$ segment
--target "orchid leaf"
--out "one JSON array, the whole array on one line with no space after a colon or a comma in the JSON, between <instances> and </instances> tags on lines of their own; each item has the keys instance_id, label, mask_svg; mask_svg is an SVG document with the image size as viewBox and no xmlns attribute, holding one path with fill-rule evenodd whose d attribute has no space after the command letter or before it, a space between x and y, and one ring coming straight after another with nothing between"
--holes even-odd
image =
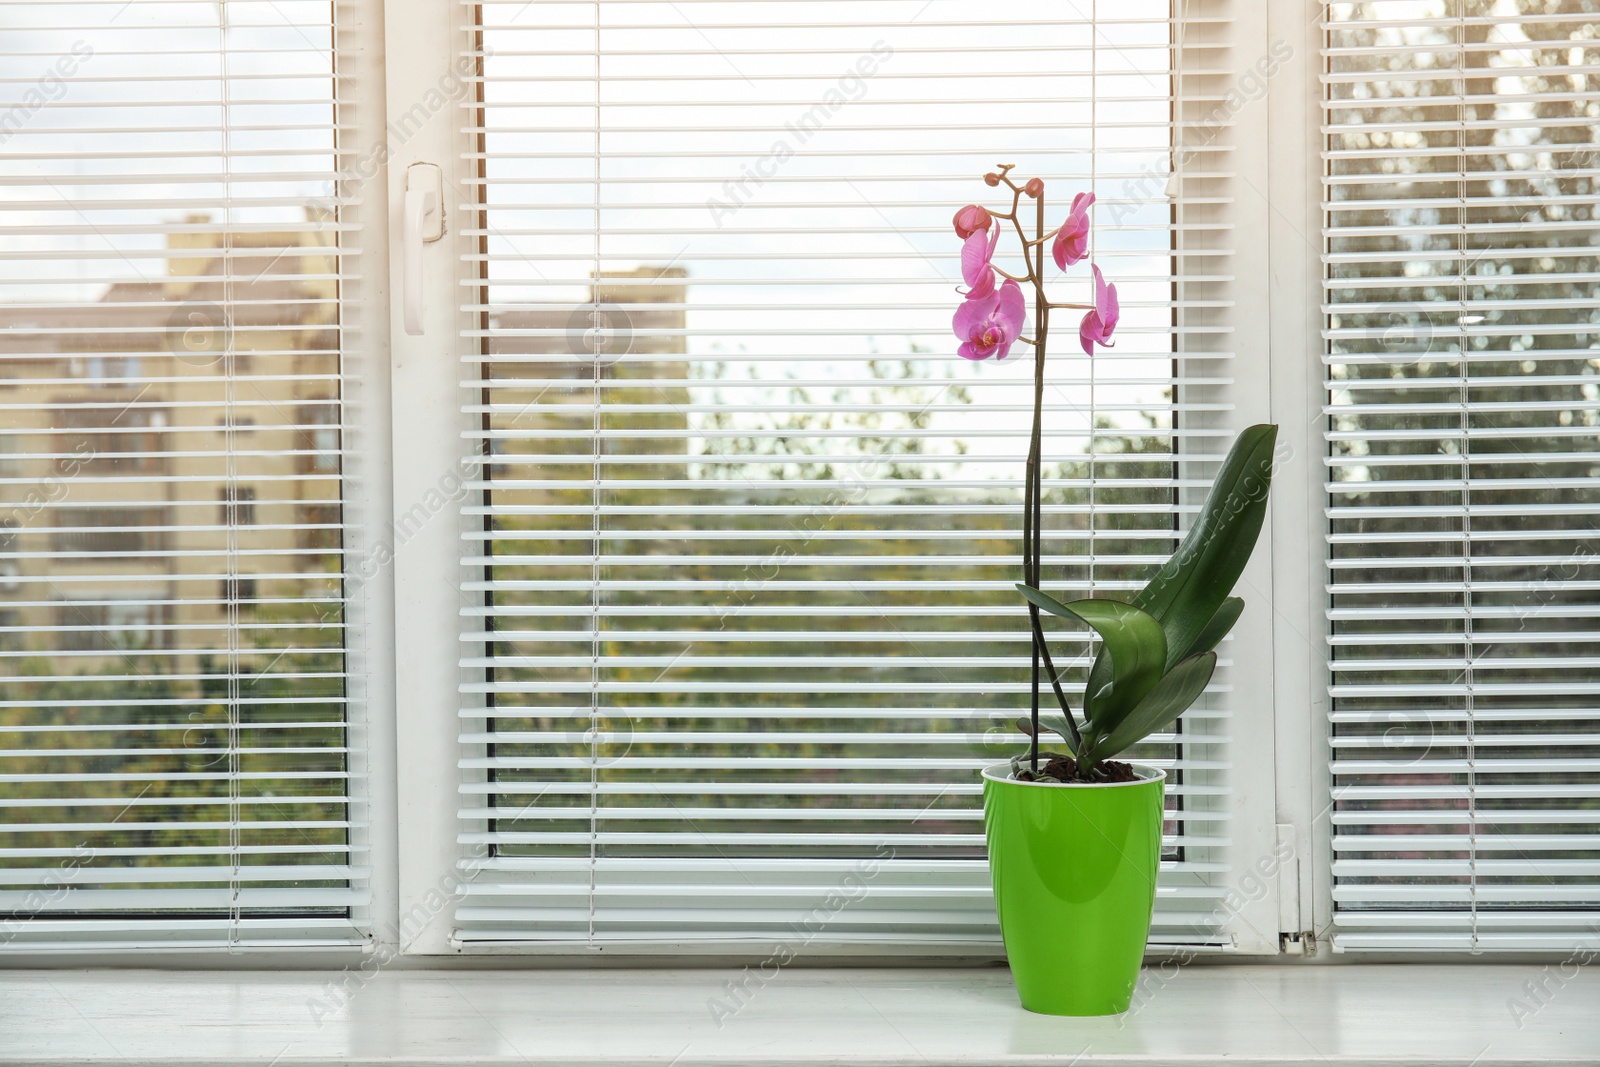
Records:
<instances>
[{"instance_id":1,"label":"orchid leaf","mask_svg":"<svg viewBox=\"0 0 1600 1067\"><path fill-rule=\"evenodd\" d=\"M1160 620L1166 636L1168 660L1166 666L1171 667L1190 653L1232 591L1251 554L1263 524L1272 473L1277 426L1261 424L1243 430L1226 457L1196 521L1169 561L1132 602Z\"/></svg>"},{"instance_id":2,"label":"orchid leaf","mask_svg":"<svg viewBox=\"0 0 1600 1067\"><path fill-rule=\"evenodd\" d=\"M1028 601L1045 611L1064 617L1077 618L1068 608L1065 604L1047 593L1022 583L1017 583L1016 587Z\"/></svg>"},{"instance_id":3,"label":"orchid leaf","mask_svg":"<svg viewBox=\"0 0 1600 1067\"><path fill-rule=\"evenodd\" d=\"M1210 621L1180 658L1185 659L1216 648L1231 629L1241 614L1244 607L1244 601L1237 597L1227 597Z\"/></svg>"},{"instance_id":4,"label":"orchid leaf","mask_svg":"<svg viewBox=\"0 0 1600 1067\"><path fill-rule=\"evenodd\" d=\"M1204 630L1196 637L1187 650L1175 655L1170 645L1168 649L1168 662L1165 666L1169 668L1177 661L1212 649L1225 637L1242 611L1245 602L1240 598L1230 597L1224 600L1222 605ZM1112 664L1103 645L1097 652L1091 667L1086 685L1086 704L1089 696L1099 693L1112 683Z\"/></svg>"},{"instance_id":5,"label":"orchid leaf","mask_svg":"<svg viewBox=\"0 0 1600 1067\"><path fill-rule=\"evenodd\" d=\"M1056 615L1081 621L1095 630L1101 637L1111 666L1110 685L1085 693L1084 718L1101 732L1112 730L1121 720L1158 681L1166 664L1167 644L1161 625L1152 615L1131 604L1107 599L1081 599L1066 604L1030 586L1019 584L1018 588L1031 603Z\"/></svg>"},{"instance_id":6,"label":"orchid leaf","mask_svg":"<svg viewBox=\"0 0 1600 1067\"><path fill-rule=\"evenodd\" d=\"M1076 746L1073 740L1073 736L1065 716L1055 713L1041 712L1039 717L1041 725L1060 736L1071 753L1076 756ZM1032 725L1028 717L1019 717L1015 721L1017 728L1026 736L1033 737Z\"/></svg>"},{"instance_id":7,"label":"orchid leaf","mask_svg":"<svg viewBox=\"0 0 1600 1067\"><path fill-rule=\"evenodd\" d=\"M1093 747L1093 760L1107 759L1170 725L1201 696L1214 671L1217 657L1214 652L1208 651L1181 661L1165 674L1121 722L1100 742Z\"/></svg>"},{"instance_id":8,"label":"orchid leaf","mask_svg":"<svg viewBox=\"0 0 1600 1067\"><path fill-rule=\"evenodd\" d=\"M1076 756L1075 746L1073 740L1073 734L1064 715L1040 712L1040 724L1060 736L1066 744L1069 750Z\"/></svg>"},{"instance_id":9,"label":"orchid leaf","mask_svg":"<svg viewBox=\"0 0 1600 1067\"><path fill-rule=\"evenodd\" d=\"M1113 680L1112 665L1106 646L1102 645L1096 652L1086 683L1084 700L1086 708L1094 702L1098 694L1110 687Z\"/></svg>"}]
</instances>

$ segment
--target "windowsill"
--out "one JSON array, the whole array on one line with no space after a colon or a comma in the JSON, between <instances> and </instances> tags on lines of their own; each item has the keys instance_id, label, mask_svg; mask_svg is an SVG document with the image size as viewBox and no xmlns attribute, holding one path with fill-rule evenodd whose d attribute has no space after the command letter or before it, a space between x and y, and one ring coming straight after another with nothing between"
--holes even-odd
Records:
<instances>
[{"instance_id":1,"label":"windowsill","mask_svg":"<svg viewBox=\"0 0 1600 1067\"><path fill-rule=\"evenodd\" d=\"M1463 963L1446 965L1200 965L1150 972L1150 986L1127 1017L1059 1020L1023 1012L1002 969L783 969L718 1026L709 1006L739 974L728 970L388 971L369 979L349 971L351 996L335 1011L329 996L347 972L0 971L0 1062L46 1065L108 1061L123 1065L482 1064L756 1066L767 1064L944 1065L1126 1062L1195 1065L1230 1063L1451 1064L1593 1063L1600 1048L1600 975L1554 965ZM1511 1007L1518 1001L1534 1011L1518 1024ZM1542 1005L1528 992L1543 978Z\"/></svg>"}]
</instances>

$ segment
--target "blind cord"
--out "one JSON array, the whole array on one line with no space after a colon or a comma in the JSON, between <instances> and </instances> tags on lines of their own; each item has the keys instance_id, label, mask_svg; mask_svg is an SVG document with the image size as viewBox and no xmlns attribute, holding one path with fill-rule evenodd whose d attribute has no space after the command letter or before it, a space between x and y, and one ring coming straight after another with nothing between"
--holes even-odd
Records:
<instances>
[{"instance_id":1,"label":"blind cord","mask_svg":"<svg viewBox=\"0 0 1600 1067\"><path fill-rule=\"evenodd\" d=\"M601 0L594 0L594 138L592 187L593 259L591 283L591 328L587 335L592 375L592 486L591 490L593 553L591 563L591 698L589 740L589 840L587 937L590 948L595 945L598 844L598 789L601 685L601 542L603 522L601 512L602 473L603 379L600 351L603 312L600 305L602 220L601 215L602 120L601 37Z\"/></svg>"},{"instance_id":2,"label":"blind cord","mask_svg":"<svg viewBox=\"0 0 1600 1067\"><path fill-rule=\"evenodd\" d=\"M241 915L242 725L241 721L240 582L238 533L240 498L236 448L237 356L234 340L233 180L231 170L231 85L229 62L227 0L218 0L222 164L223 168L222 297L225 486L223 499L226 576L227 698L230 877L227 940L230 955L239 949Z\"/></svg>"},{"instance_id":3,"label":"blind cord","mask_svg":"<svg viewBox=\"0 0 1600 1067\"><path fill-rule=\"evenodd\" d=\"M1097 399L1096 387L1098 360L1093 353L1088 357L1088 426L1087 449L1088 453L1087 554L1087 597L1094 597L1096 582L1097 463L1096 458ZM1098 0L1091 0L1090 20L1090 160L1090 193L1097 194L1098 116L1098 59L1099 45ZM1098 206L1090 204L1091 233L1098 216ZM1091 248L1091 267L1094 262Z\"/></svg>"},{"instance_id":4,"label":"blind cord","mask_svg":"<svg viewBox=\"0 0 1600 1067\"><path fill-rule=\"evenodd\" d=\"M1468 307L1467 152L1466 99L1467 93L1466 15L1463 0L1458 0L1456 30L1459 79L1457 106L1458 177L1457 181L1458 271L1458 311L1456 316L1459 369L1461 499L1462 503L1462 560L1463 582L1464 701L1466 743L1471 953L1479 954L1478 841L1476 779L1474 662L1475 658L1471 478L1470 406L1471 402L1469 339L1465 322Z\"/></svg>"}]
</instances>

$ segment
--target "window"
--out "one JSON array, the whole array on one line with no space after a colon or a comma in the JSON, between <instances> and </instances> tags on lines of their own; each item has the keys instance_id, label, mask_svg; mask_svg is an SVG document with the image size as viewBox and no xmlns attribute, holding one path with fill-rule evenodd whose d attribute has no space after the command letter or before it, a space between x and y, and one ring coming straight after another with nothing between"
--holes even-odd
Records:
<instances>
[{"instance_id":1,"label":"window","mask_svg":"<svg viewBox=\"0 0 1600 1067\"><path fill-rule=\"evenodd\" d=\"M838 945L899 944L994 954L998 943L984 860L977 770L1015 752L1025 701L1026 617L1013 591L1031 358L995 368L952 359L948 331L960 276L946 218L999 159L1047 177L1061 215L1074 192L1098 192L1099 260L1122 286L1125 316L1117 350L1090 363L1068 338L1053 347L1047 422L1047 584L1069 596L1131 587L1175 541L1175 517L1195 507L1229 435L1231 233L1205 206L1230 195L1230 140L1203 23L1177 42L1166 0L1102 9L1097 28L1077 9L1015 1L973 12L943 3L919 21L916 2L734 5L484 3L469 56L482 64L481 105L466 110L474 160L463 262L477 286L466 359L481 375L466 391L470 464L484 471L466 499L461 861L470 875L453 934L460 943L711 943L768 938L827 914L811 940ZM1173 769L1166 862L1154 941L1216 949L1277 938L1227 929L1231 706L1221 694L1140 755ZM863 883L860 901L842 911L825 903L839 886Z\"/></svg>"},{"instance_id":2,"label":"window","mask_svg":"<svg viewBox=\"0 0 1600 1067\"><path fill-rule=\"evenodd\" d=\"M336 84L334 6L307 0L101 3L8 2L0 77L10 101L0 105L0 359L7 384L0 421L8 461L0 501L7 522L0 655L0 913L7 917L0 950L359 945L365 892L361 818L352 806L342 542L336 535L309 549L299 534L306 514L342 500L340 465L304 471L294 457L317 446L311 435L340 422L344 285L353 273L338 189L342 94L356 91L348 75ZM231 428L254 426L248 445Z\"/></svg>"},{"instance_id":3,"label":"window","mask_svg":"<svg viewBox=\"0 0 1600 1067\"><path fill-rule=\"evenodd\" d=\"M169 424L169 411L163 408L135 406L133 400L140 390L127 391L108 420L106 408L83 406L81 398L61 397L53 414L53 423L58 430L53 451L75 460L80 471L108 474L154 472L167 469L167 458L160 444L163 428Z\"/></svg>"},{"instance_id":4,"label":"window","mask_svg":"<svg viewBox=\"0 0 1600 1067\"><path fill-rule=\"evenodd\" d=\"M0 952L389 947L408 954L746 951L801 929L809 952L996 955L976 771L1018 750L1029 644L1013 589L1031 358L974 366L952 354L957 245L947 220L1000 161L1048 179L1054 221L1077 190L1095 191L1095 259L1122 290L1117 347L1090 362L1058 325L1048 364L1046 584L1063 596L1131 589L1176 544L1237 428L1269 419L1285 426L1272 525L1240 592L1249 603L1206 700L1137 755L1173 772L1153 945L1163 951L1268 954L1326 917L1338 952L1560 951L1600 928L1600 488L1599 46L1592 0L1325 0L1306 40L1272 37L1307 17L1287 0L1000 0L979 10L947 0L387 0L11 0L0 68ZM395 194L433 186L442 194L443 239L412 240ZM1089 648L1061 630L1070 694L1080 696ZM1087 282L1082 266L1055 287L1068 300Z\"/></svg>"},{"instance_id":5,"label":"window","mask_svg":"<svg viewBox=\"0 0 1600 1067\"><path fill-rule=\"evenodd\" d=\"M0 522L0 593L15 594L20 588L18 577L20 569L17 557L20 524L16 518L8 518ZM19 618L18 612L7 610L5 615L10 621L9 626L15 626Z\"/></svg>"},{"instance_id":6,"label":"window","mask_svg":"<svg viewBox=\"0 0 1600 1067\"><path fill-rule=\"evenodd\" d=\"M1325 55L1328 364L1329 562L1333 714L1335 946L1358 949L1547 949L1575 947L1600 921L1600 721L1596 715L1600 571L1600 334L1596 334L1597 256L1596 26L1590 4L1406 0L1395 4L1331 4Z\"/></svg>"},{"instance_id":7,"label":"window","mask_svg":"<svg viewBox=\"0 0 1600 1067\"><path fill-rule=\"evenodd\" d=\"M220 521L223 526L232 526L253 525L257 522L255 509L256 491L253 487L233 486L219 489L219 498L221 502Z\"/></svg>"},{"instance_id":8,"label":"window","mask_svg":"<svg viewBox=\"0 0 1600 1067\"><path fill-rule=\"evenodd\" d=\"M62 652L105 652L128 653L168 648L167 640L170 636L168 604L156 604L106 593L103 599L70 599L59 602L56 613L57 648Z\"/></svg>"},{"instance_id":9,"label":"window","mask_svg":"<svg viewBox=\"0 0 1600 1067\"><path fill-rule=\"evenodd\" d=\"M236 604L239 611L248 610L257 598L257 587L255 578L226 578L221 585L220 597L226 604Z\"/></svg>"},{"instance_id":10,"label":"window","mask_svg":"<svg viewBox=\"0 0 1600 1067\"><path fill-rule=\"evenodd\" d=\"M17 651L24 647L23 642L23 636L20 630L20 614L12 609L0 610L0 651Z\"/></svg>"},{"instance_id":11,"label":"window","mask_svg":"<svg viewBox=\"0 0 1600 1067\"><path fill-rule=\"evenodd\" d=\"M325 405L309 404L303 406L298 413L299 420L308 427L306 446L300 457L301 470L308 473L337 471L339 467L341 443L336 410Z\"/></svg>"},{"instance_id":12,"label":"window","mask_svg":"<svg viewBox=\"0 0 1600 1067\"><path fill-rule=\"evenodd\" d=\"M13 477L20 473L23 467L19 451L19 444L14 438L0 437L0 477Z\"/></svg>"},{"instance_id":13,"label":"window","mask_svg":"<svg viewBox=\"0 0 1600 1067\"><path fill-rule=\"evenodd\" d=\"M51 531L51 550L60 557L92 555L129 559L148 558L168 549L173 518L171 510L164 507L113 506L96 508L62 507L55 511L57 526Z\"/></svg>"}]
</instances>

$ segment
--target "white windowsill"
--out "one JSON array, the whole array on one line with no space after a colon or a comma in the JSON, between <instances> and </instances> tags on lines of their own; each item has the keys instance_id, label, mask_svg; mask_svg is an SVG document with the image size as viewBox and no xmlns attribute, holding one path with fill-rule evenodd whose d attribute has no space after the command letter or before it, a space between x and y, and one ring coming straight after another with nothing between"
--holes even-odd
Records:
<instances>
[{"instance_id":1,"label":"white windowsill","mask_svg":"<svg viewBox=\"0 0 1600 1067\"><path fill-rule=\"evenodd\" d=\"M1200 965L1150 972L1151 985L1128 1017L1078 1020L1034 1016L1019 1009L1006 972L999 969L785 969L751 993L743 1007L718 1025L709 1006L739 974L728 970L388 971L365 980L354 971L344 1006L317 1018L316 1002L331 1010L330 988L346 972L0 971L0 1063L162 1065L448 1064L453 1065L794 1065L1163 1064L1447 1064L1468 1065L1594 1063L1600 1060L1600 974L1557 965L1462 963L1445 965ZM1508 1004L1516 997L1535 1010L1518 1025ZM1542 1007L1523 985L1545 979Z\"/></svg>"}]
</instances>

